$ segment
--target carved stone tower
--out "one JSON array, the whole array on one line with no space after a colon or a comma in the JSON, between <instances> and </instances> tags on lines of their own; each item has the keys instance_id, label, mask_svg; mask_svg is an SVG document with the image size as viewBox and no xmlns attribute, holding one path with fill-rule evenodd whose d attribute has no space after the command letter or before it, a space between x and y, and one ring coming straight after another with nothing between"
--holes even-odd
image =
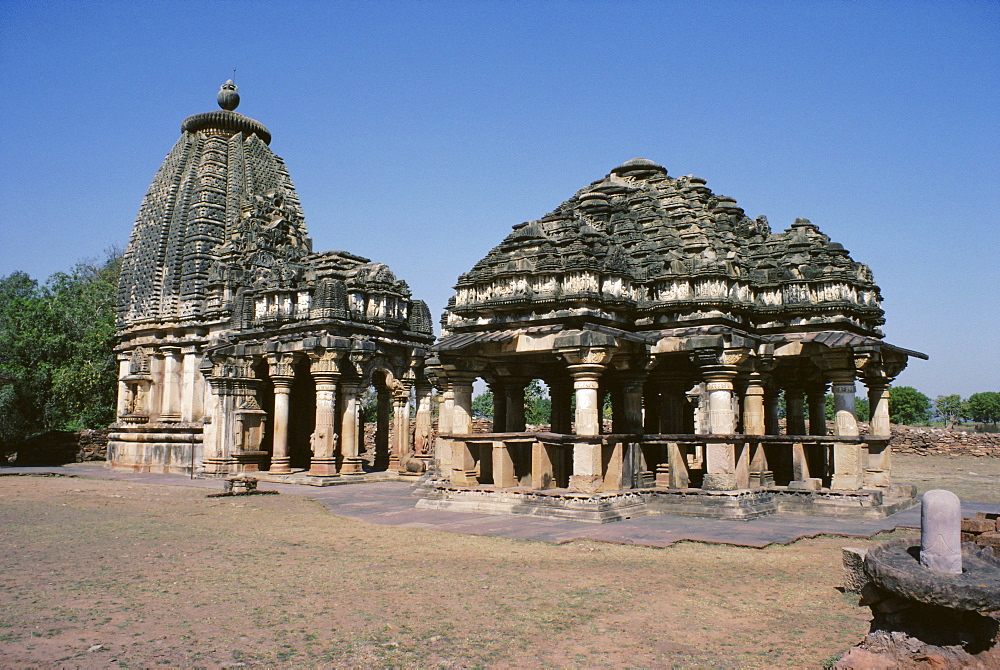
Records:
<instances>
[{"instance_id":1,"label":"carved stone tower","mask_svg":"<svg viewBox=\"0 0 1000 670\"><path fill-rule=\"evenodd\" d=\"M357 396L374 383L384 398L406 396L422 377L422 350L434 340L427 305L411 298L409 287L383 264L344 252L313 253L296 189L283 162L270 148L271 134L264 125L235 111L240 101L235 84L228 80L218 94L220 110L189 116L181 125L182 133L154 179L140 209L123 262L118 303L120 376L119 419L108 449L112 466L139 470L223 473L269 467L278 473L304 468L319 478L359 473ZM389 463L400 468L410 459L412 439L398 432Z\"/></svg>"}]
</instances>

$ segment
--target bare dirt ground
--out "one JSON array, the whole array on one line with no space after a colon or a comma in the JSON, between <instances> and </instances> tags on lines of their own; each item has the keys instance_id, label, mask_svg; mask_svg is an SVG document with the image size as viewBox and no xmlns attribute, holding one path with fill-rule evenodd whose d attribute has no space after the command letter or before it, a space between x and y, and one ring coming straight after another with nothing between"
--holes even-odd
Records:
<instances>
[{"instance_id":1,"label":"bare dirt ground","mask_svg":"<svg viewBox=\"0 0 1000 670\"><path fill-rule=\"evenodd\" d=\"M204 489L70 478L0 477L0 666L5 667L330 667L404 666L409 667L819 667L859 641L868 630L868 611L857 607L857 596L840 593L840 547L865 545L865 541L821 538L761 550L685 543L662 549L591 543L550 544L370 525L335 517L317 504L293 495L207 498ZM901 456L894 464L911 472L943 470L928 457L918 465Z\"/></svg>"}]
</instances>

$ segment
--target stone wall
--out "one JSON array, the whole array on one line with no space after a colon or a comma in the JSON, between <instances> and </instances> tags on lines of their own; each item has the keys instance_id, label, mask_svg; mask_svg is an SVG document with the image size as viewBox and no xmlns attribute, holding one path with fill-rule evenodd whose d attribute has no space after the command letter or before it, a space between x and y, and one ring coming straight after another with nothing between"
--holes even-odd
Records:
<instances>
[{"instance_id":1,"label":"stone wall","mask_svg":"<svg viewBox=\"0 0 1000 670\"><path fill-rule=\"evenodd\" d=\"M37 466L56 465L77 462L106 460L109 429L99 430L67 431L49 431L32 437L0 454L0 461L11 465L26 466Z\"/></svg>"},{"instance_id":2,"label":"stone wall","mask_svg":"<svg viewBox=\"0 0 1000 670\"><path fill-rule=\"evenodd\" d=\"M970 455L1000 458L1000 434L992 433L976 433L952 430L892 425L892 447L894 452L924 455Z\"/></svg>"}]
</instances>

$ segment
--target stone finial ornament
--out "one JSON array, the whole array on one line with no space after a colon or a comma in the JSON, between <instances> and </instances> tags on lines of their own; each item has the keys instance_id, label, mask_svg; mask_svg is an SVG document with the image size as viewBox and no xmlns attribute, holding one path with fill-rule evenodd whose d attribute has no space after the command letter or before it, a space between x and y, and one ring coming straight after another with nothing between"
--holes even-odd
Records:
<instances>
[{"instance_id":1,"label":"stone finial ornament","mask_svg":"<svg viewBox=\"0 0 1000 670\"><path fill-rule=\"evenodd\" d=\"M217 98L218 103L221 109L232 111L236 109L240 102L240 97L238 93L238 88L230 78L221 86Z\"/></svg>"}]
</instances>

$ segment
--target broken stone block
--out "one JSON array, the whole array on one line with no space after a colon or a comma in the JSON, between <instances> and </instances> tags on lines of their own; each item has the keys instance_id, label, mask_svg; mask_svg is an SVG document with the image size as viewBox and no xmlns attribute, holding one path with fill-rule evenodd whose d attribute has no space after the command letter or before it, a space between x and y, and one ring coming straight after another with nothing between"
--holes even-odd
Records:
<instances>
[{"instance_id":1,"label":"broken stone block","mask_svg":"<svg viewBox=\"0 0 1000 670\"><path fill-rule=\"evenodd\" d=\"M864 560L867 553L867 549L850 547L843 547L842 554L844 569L844 582L843 587L845 592L856 593L861 593L862 589L869 580L864 570Z\"/></svg>"},{"instance_id":2,"label":"broken stone block","mask_svg":"<svg viewBox=\"0 0 1000 670\"><path fill-rule=\"evenodd\" d=\"M966 533L982 533L996 530L996 522L990 519L982 518L963 518L961 522L961 530Z\"/></svg>"}]
</instances>

